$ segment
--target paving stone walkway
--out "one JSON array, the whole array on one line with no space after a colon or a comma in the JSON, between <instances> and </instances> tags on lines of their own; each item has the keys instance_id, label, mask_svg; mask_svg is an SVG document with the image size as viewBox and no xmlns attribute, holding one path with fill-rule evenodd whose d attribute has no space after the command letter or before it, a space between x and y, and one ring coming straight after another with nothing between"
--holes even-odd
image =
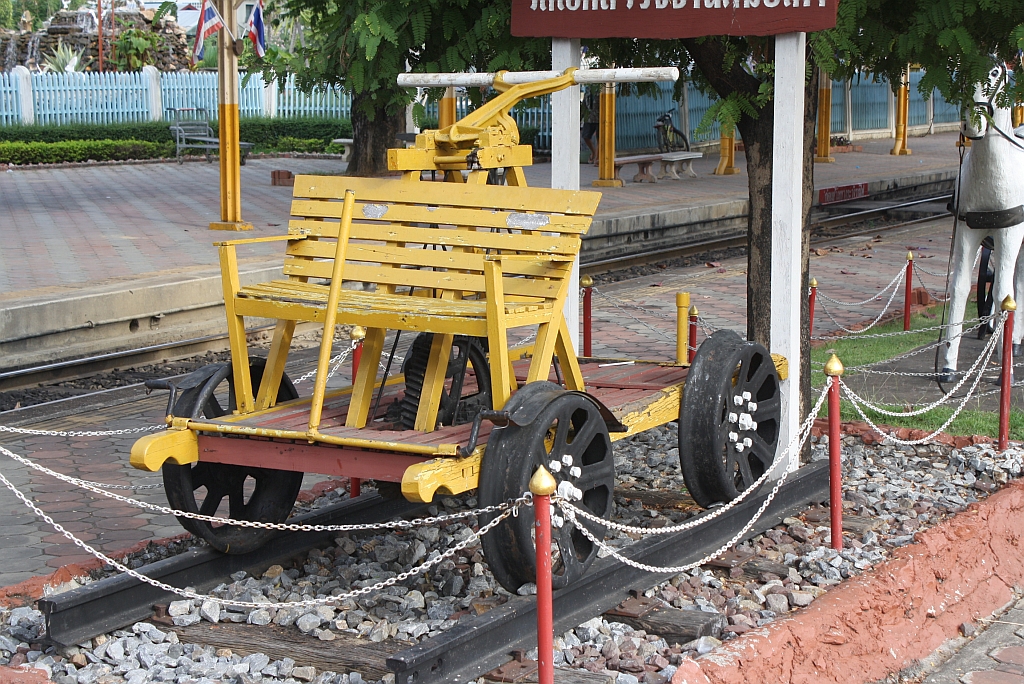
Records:
<instances>
[{"instance_id":1,"label":"paving stone walkway","mask_svg":"<svg viewBox=\"0 0 1024 684\"><path fill-rule=\"evenodd\" d=\"M1024 600L1021 600L1010 610L993 619L987 628L966 644L951 658L924 680L924 684L1024 684Z\"/></svg>"}]
</instances>

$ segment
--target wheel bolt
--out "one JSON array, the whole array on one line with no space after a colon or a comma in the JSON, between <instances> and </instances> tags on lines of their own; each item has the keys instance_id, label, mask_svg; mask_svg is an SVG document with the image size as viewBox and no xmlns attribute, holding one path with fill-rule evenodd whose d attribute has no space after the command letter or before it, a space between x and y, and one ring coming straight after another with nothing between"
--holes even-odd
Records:
<instances>
[{"instance_id":1,"label":"wheel bolt","mask_svg":"<svg viewBox=\"0 0 1024 684\"><path fill-rule=\"evenodd\" d=\"M729 432L728 437L731 442L735 442L738 441L739 437L737 433L733 432Z\"/></svg>"},{"instance_id":2,"label":"wheel bolt","mask_svg":"<svg viewBox=\"0 0 1024 684\"><path fill-rule=\"evenodd\" d=\"M744 451L745 447L742 443L736 443L735 445L735 449L738 453L742 453Z\"/></svg>"},{"instance_id":3,"label":"wheel bolt","mask_svg":"<svg viewBox=\"0 0 1024 684\"><path fill-rule=\"evenodd\" d=\"M580 488L573 487L573 493L572 491L573 499L578 501L583 499L583 492Z\"/></svg>"},{"instance_id":4,"label":"wheel bolt","mask_svg":"<svg viewBox=\"0 0 1024 684\"><path fill-rule=\"evenodd\" d=\"M581 476L582 472L581 468L577 466L570 467L569 474L571 478L577 478Z\"/></svg>"},{"instance_id":5,"label":"wheel bolt","mask_svg":"<svg viewBox=\"0 0 1024 684\"><path fill-rule=\"evenodd\" d=\"M753 402L748 402L747 407L748 411L752 413L757 411L757 403Z\"/></svg>"},{"instance_id":6,"label":"wheel bolt","mask_svg":"<svg viewBox=\"0 0 1024 684\"><path fill-rule=\"evenodd\" d=\"M750 400L752 396L750 392L745 390L742 394L742 398L745 402Z\"/></svg>"},{"instance_id":7,"label":"wheel bolt","mask_svg":"<svg viewBox=\"0 0 1024 684\"><path fill-rule=\"evenodd\" d=\"M556 493L564 499L573 499L575 488L569 481L565 480L560 482L557 488Z\"/></svg>"},{"instance_id":8,"label":"wheel bolt","mask_svg":"<svg viewBox=\"0 0 1024 684\"><path fill-rule=\"evenodd\" d=\"M752 446L752 440L748 437L744 438L742 443L744 447L748 448Z\"/></svg>"},{"instance_id":9,"label":"wheel bolt","mask_svg":"<svg viewBox=\"0 0 1024 684\"><path fill-rule=\"evenodd\" d=\"M734 405L738 406L742 406L744 399L741 395L737 395L735 396L734 397Z\"/></svg>"},{"instance_id":10,"label":"wheel bolt","mask_svg":"<svg viewBox=\"0 0 1024 684\"><path fill-rule=\"evenodd\" d=\"M738 419L738 415L734 412L730 412L728 415L728 422L732 423L736 423Z\"/></svg>"},{"instance_id":11,"label":"wheel bolt","mask_svg":"<svg viewBox=\"0 0 1024 684\"><path fill-rule=\"evenodd\" d=\"M560 516L556 515L552 515L551 520L552 527L559 528L564 524L564 519Z\"/></svg>"},{"instance_id":12,"label":"wheel bolt","mask_svg":"<svg viewBox=\"0 0 1024 684\"><path fill-rule=\"evenodd\" d=\"M562 466L560 462L556 460L551 460L548 465L548 468L550 471L555 473L560 472Z\"/></svg>"},{"instance_id":13,"label":"wheel bolt","mask_svg":"<svg viewBox=\"0 0 1024 684\"><path fill-rule=\"evenodd\" d=\"M740 415L738 423L741 430L747 430L751 428L752 420L751 415L744 413Z\"/></svg>"},{"instance_id":14,"label":"wheel bolt","mask_svg":"<svg viewBox=\"0 0 1024 684\"><path fill-rule=\"evenodd\" d=\"M564 465L569 466L573 465L573 458L570 454L566 454L562 456L561 461Z\"/></svg>"}]
</instances>

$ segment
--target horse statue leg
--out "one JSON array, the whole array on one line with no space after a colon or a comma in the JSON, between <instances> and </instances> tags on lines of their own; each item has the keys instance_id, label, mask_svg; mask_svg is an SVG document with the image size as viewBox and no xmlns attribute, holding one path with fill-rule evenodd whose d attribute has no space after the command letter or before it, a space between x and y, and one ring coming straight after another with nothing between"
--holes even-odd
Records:
<instances>
[{"instance_id":1,"label":"horse statue leg","mask_svg":"<svg viewBox=\"0 0 1024 684\"><path fill-rule=\"evenodd\" d=\"M980 231L971 230L962 225L955 238L954 253L952 263L952 283L949 307L949 324L944 333L946 341L940 352L941 365L940 382L953 382L957 365L961 332L967 300L970 292L974 260L980 247L981 242L985 235Z\"/></svg>"}]
</instances>

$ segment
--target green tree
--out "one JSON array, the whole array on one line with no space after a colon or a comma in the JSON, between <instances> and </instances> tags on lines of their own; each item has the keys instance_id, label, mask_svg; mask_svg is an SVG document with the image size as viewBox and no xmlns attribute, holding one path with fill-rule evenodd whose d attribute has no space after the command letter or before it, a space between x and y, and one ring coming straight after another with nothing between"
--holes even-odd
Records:
<instances>
[{"instance_id":1,"label":"green tree","mask_svg":"<svg viewBox=\"0 0 1024 684\"><path fill-rule=\"evenodd\" d=\"M249 65L261 69L267 77L285 78L289 72L296 72L299 87L307 90L315 86L343 86L353 95L352 122L355 140L348 172L354 175L372 175L386 172L386 155L402 125L404 110L413 95L396 85L396 74L406 71L464 71L471 67L481 70L538 68L550 66L549 40L512 38L509 33L511 6L509 0L351 0L341 3L330 0L290 0L285 11L290 18L300 18L306 27L305 44L290 52L280 46L269 46L264 61Z\"/></svg>"},{"instance_id":2,"label":"green tree","mask_svg":"<svg viewBox=\"0 0 1024 684\"><path fill-rule=\"evenodd\" d=\"M0 28L14 28L13 16L13 6L11 0L0 0Z\"/></svg>"}]
</instances>

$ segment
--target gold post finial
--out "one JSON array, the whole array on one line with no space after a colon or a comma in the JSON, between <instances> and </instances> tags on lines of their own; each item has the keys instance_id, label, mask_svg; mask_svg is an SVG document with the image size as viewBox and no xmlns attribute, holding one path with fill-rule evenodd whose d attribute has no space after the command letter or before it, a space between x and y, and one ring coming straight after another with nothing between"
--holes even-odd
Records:
<instances>
[{"instance_id":1,"label":"gold post finial","mask_svg":"<svg viewBox=\"0 0 1024 684\"><path fill-rule=\"evenodd\" d=\"M537 469L529 482L529 488L532 494L539 496L548 496L554 493L557 488L557 482L548 470L542 465Z\"/></svg>"},{"instance_id":2,"label":"gold post finial","mask_svg":"<svg viewBox=\"0 0 1024 684\"><path fill-rule=\"evenodd\" d=\"M1016 311L1016 305L1015 301L1012 296L1008 294L1004 299L1002 303L1001 307L1003 311Z\"/></svg>"},{"instance_id":3,"label":"gold post finial","mask_svg":"<svg viewBox=\"0 0 1024 684\"><path fill-rule=\"evenodd\" d=\"M690 306L688 313L689 316L698 316L699 314L698 310L695 304Z\"/></svg>"},{"instance_id":4,"label":"gold post finial","mask_svg":"<svg viewBox=\"0 0 1024 684\"><path fill-rule=\"evenodd\" d=\"M907 260L909 261L913 261L914 258L913 253L912 251L908 251L907 254Z\"/></svg>"},{"instance_id":5,"label":"gold post finial","mask_svg":"<svg viewBox=\"0 0 1024 684\"><path fill-rule=\"evenodd\" d=\"M831 376L841 376L844 372L844 366L837 356L833 353L830 358L825 364L824 369L825 374Z\"/></svg>"},{"instance_id":6,"label":"gold post finial","mask_svg":"<svg viewBox=\"0 0 1024 684\"><path fill-rule=\"evenodd\" d=\"M363 326L355 325L351 330L349 334L351 340L356 341L360 341L364 339L366 335L366 331Z\"/></svg>"},{"instance_id":7,"label":"gold post finial","mask_svg":"<svg viewBox=\"0 0 1024 684\"><path fill-rule=\"evenodd\" d=\"M593 286L594 282L592 277L588 275L584 274L580 278L579 282L581 287L585 288L589 288Z\"/></svg>"},{"instance_id":8,"label":"gold post finial","mask_svg":"<svg viewBox=\"0 0 1024 684\"><path fill-rule=\"evenodd\" d=\"M814 278L812 277L809 284L811 288L817 288L818 286L818 281Z\"/></svg>"}]
</instances>

